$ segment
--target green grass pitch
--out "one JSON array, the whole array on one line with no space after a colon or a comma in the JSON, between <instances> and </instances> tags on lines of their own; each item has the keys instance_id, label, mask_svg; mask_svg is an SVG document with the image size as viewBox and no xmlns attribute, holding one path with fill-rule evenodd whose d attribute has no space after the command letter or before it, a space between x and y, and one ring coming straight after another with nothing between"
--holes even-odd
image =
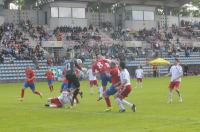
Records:
<instances>
[{"instance_id":1,"label":"green grass pitch","mask_svg":"<svg viewBox=\"0 0 200 132\"><path fill-rule=\"evenodd\" d=\"M114 111L106 113L102 111L106 108L104 100L97 102L97 90L95 90L96 94L90 95L88 91L88 83L85 81L81 83L81 88L84 92L84 97L80 101L82 102L74 108L70 109L62 108L58 109L52 108L45 108L44 105L48 97L57 96L59 93L60 83L55 83L55 93L50 94L46 82L36 83L37 89L43 93L43 98L41 99L37 96L32 94L30 90L26 90L24 103L17 100L20 94L20 90L23 83L0 84L0 132L200 132L200 86L199 77L186 77L183 78L181 91L183 95L183 103L179 103L176 95L174 92L174 99L172 104L167 104L167 99L169 78L145 78L142 89L134 89L131 94L127 99L137 105L137 112L133 113L129 108L125 113L118 113L118 108L116 103L111 96ZM135 80L131 83L135 86Z\"/></svg>"}]
</instances>

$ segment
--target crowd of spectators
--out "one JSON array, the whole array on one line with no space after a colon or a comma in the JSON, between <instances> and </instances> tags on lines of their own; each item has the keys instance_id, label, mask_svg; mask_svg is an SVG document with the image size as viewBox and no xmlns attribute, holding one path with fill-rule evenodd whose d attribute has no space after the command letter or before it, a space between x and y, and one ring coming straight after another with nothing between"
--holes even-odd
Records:
<instances>
[{"instance_id":1,"label":"crowd of spectators","mask_svg":"<svg viewBox=\"0 0 200 132\"><path fill-rule=\"evenodd\" d=\"M127 29L119 31L115 31L111 30L110 34L113 39L119 41L141 41L148 45L144 48L138 47L132 47L131 50L137 57L151 56L154 57L163 56L167 57L178 56L180 52L184 52L186 57L189 57L192 52L199 51L199 49L193 47L193 42L199 40L200 34L200 23L198 22L193 23L186 21L181 21L181 26L179 29L176 25L172 25L172 28L167 29L161 29L159 30L155 28L147 29L149 30L145 29L138 31L132 31L129 29Z\"/></svg>"},{"instance_id":2,"label":"crowd of spectators","mask_svg":"<svg viewBox=\"0 0 200 132\"><path fill-rule=\"evenodd\" d=\"M0 63L3 63L5 57L10 57L12 61L14 58L18 60L30 60L34 58L42 58L43 54L40 49L40 46L32 47L30 44L29 39L28 39L23 31L20 31L20 29L15 27L14 24L10 23L6 23L1 26L0 27Z\"/></svg>"},{"instance_id":3,"label":"crowd of spectators","mask_svg":"<svg viewBox=\"0 0 200 132\"><path fill-rule=\"evenodd\" d=\"M53 33L55 37L56 37L58 41L67 40L73 40L78 41L84 39L93 39L100 42L101 38L99 35L99 31L96 27L95 29L91 24L87 29L87 27L81 28L83 27L74 27L64 26L58 27L55 29L54 29Z\"/></svg>"}]
</instances>

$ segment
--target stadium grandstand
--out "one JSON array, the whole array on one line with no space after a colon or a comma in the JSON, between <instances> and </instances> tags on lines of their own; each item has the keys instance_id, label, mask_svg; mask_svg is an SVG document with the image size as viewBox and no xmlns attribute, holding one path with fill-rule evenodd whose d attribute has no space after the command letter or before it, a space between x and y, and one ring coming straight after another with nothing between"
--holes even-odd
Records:
<instances>
[{"instance_id":1,"label":"stadium grandstand","mask_svg":"<svg viewBox=\"0 0 200 132\"><path fill-rule=\"evenodd\" d=\"M142 65L146 76L152 76L152 70L153 66L147 63L151 60L160 57L173 62L174 58L178 57L189 75L196 75L200 73L200 18L190 17L184 17L178 14L173 16L172 11L191 1L188 0L123 0L119 1L113 0L27 0L22 1L23 5L14 6L14 0L0 0L0 63L0 81L20 81L24 80L24 70L28 65L35 69L37 76L39 80L45 79L45 73L49 68L58 69L66 64L67 61L73 58L79 58L83 61L85 65L90 65L95 56L100 54L109 58L128 61L127 62L133 77L136 67ZM168 73L168 66L158 66L158 73L161 75ZM157 13L158 8L163 11L162 15Z\"/></svg>"}]
</instances>

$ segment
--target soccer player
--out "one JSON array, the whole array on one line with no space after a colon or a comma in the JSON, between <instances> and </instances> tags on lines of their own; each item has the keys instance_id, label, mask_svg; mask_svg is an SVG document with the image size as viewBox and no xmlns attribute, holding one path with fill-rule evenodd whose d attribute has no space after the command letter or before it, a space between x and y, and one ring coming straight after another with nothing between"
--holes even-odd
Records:
<instances>
[{"instance_id":1,"label":"soccer player","mask_svg":"<svg viewBox=\"0 0 200 132\"><path fill-rule=\"evenodd\" d=\"M118 88L118 91L115 98L116 102L117 102L120 109L119 112L125 112L125 108L124 105L126 105L130 108L131 108L134 113L136 110L136 105L125 100L125 99L130 93L132 89L131 86L130 78L130 74L129 74L128 70L127 70L124 62L120 62L120 66L121 70L120 75L120 80L121 84Z\"/></svg>"},{"instance_id":2,"label":"soccer player","mask_svg":"<svg viewBox=\"0 0 200 132\"><path fill-rule=\"evenodd\" d=\"M79 102L77 95L79 94L82 97L83 94L81 90L80 92L80 84L79 79L76 73L78 73L75 71L80 70L83 68L81 67L82 61L79 59L76 60L75 61L73 60L71 61L69 67L70 65L69 70L66 71L66 75L65 76L66 80L68 80L68 89L70 89L71 87L73 94L72 100L71 103L72 107L74 103L74 101L75 99L78 104Z\"/></svg>"},{"instance_id":3,"label":"soccer player","mask_svg":"<svg viewBox=\"0 0 200 132\"><path fill-rule=\"evenodd\" d=\"M66 66L63 71L62 74L63 80L60 91L62 93L63 88L64 89L67 89L68 87L68 81L65 76L66 76L66 73L68 69L69 65L66 65Z\"/></svg>"},{"instance_id":4,"label":"soccer player","mask_svg":"<svg viewBox=\"0 0 200 132\"><path fill-rule=\"evenodd\" d=\"M120 72L119 68L116 63L115 61L111 61L110 68L111 66L110 72L112 85L106 90L105 89L104 95L103 93L104 98L109 98L109 96L114 95L117 91L116 86L117 88L120 84ZM108 112L106 111L111 111L111 108L109 108L104 111Z\"/></svg>"},{"instance_id":5,"label":"soccer player","mask_svg":"<svg viewBox=\"0 0 200 132\"><path fill-rule=\"evenodd\" d=\"M136 69L135 73L136 81L136 88L140 87L141 89L142 87L142 83L144 75L143 76L143 71L142 66L140 66Z\"/></svg>"},{"instance_id":6,"label":"soccer player","mask_svg":"<svg viewBox=\"0 0 200 132\"><path fill-rule=\"evenodd\" d=\"M40 96L41 98L42 96L43 95L39 92L35 90L35 83L34 85L35 74L31 67L27 67L25 71L26 80L25 80L23 88L21 90L21 96L20 101L23 101L24 97L24 95L25 89L29 87L32 91L33 93Z\"/></svg>"},{"instance_id":7,"label":"soccer player","mask_svg":"<svg viewBox=\"0 0 200 132\"><path fill-rule=\"evenodd\" d=\"M183 100L180 92L180 88L181 78L183 75L183 70L181 66L180 67L180 63L179 59L176 58L174 62L174 65L172 65L169 72L166 76L169 76L170 74L171 78L171 79L169 87L169 98L168 103L172 103L173 89L174 91L174 88L177 93L179 98L179 102L182 102Z\"/></svg>"},{"instance_id":8,"label":"soccer player","mask_svg":"<svg viewBox=\"0 0 200 132\"><path fill-rule=\"evenodd\" d=\"M90 94L91 94L95 93L93 91L93 86L94 86L98 87L98 83L97 79L95 75L93 75L92 69L90 66L90 70L89 68L87 72L89 81L90 89Z\"/></svg>"},{"instance_id":9,"label":"soccer player","mask_svg":"<svg viewBox=\"0 0 200 132\"><path fill-rule=\"evenodd\" d=\"M101 83L102 83L101 85L103 86L99 87L99 97L98 101L102 99L103 93L106 89L106 87L108 83L109 82L111 81L109 72L110 68L109 64L109 60L106 60L103 56L99 55L98 54L96 62L93 63L92 67L92 71L95 76L96 74L96 70L100 75ZM107 111L110 111L111 109L111 102L109 98L110 97L106 97L103 99L105 99L107 107L109 107L105 110Z\"/></svg>"},{"instance_id":10,"label":"soccer player","mask_svg":"<svg viewBox=\"0 0 200 132\"><path fill-rule=\"evenodd\" d=\"M46 78L47 77L49 89L50 89L50 92L53 92L54 88L53 89L54 76L53 71L52 73L51 69L47 69L49 70L45 73Z\"/></svg>"},{"instance_id":11,"label":"soccer player","mask_svg":"<svg viewBox=\"0 0 200 132\"><path fill-rule=\"evenodd\" d=\"M52 98L48 98L48 103L44 105L47 107L56 108L60 108L65 106L66 105L70 105L71 103L72 97L72 93L70 93L67 89L63 89L63 90L60 96Z\"/></svg>"}]
</instances>

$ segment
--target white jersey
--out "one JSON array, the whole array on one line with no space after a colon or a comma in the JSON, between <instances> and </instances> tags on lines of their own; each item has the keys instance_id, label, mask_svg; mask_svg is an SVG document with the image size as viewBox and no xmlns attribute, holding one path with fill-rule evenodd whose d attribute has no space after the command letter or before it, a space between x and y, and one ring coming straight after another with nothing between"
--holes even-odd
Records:
<instances>
[{"instance_id":1,"label":"white jersey","mask_svg":"<svg viewBox=\"0 0 200 132\"><path fill-rule=\"evenodd\" d=\"M181 66L179 65L174 65L170 68L171 80L172 81L179 81L180 83L181 79L180 77L183 75L183 71Z\"/></svg>"},{"instance_id":2,"label":"white jersey","mask_svg":"<svg viewBox=\"0 0 200 132\"><path fill-rule=\"evenodd\" d=\"M143 78L143 69L136 69L135 74L136 78Z\"/></svg>"},{"instance_id":3,"label":"white jersey","mask_svg":"<svg viewBox=\"0 0 200 132\"><path fill-rule=\"evenodd\" d=\"M97 80L96 76L93 75L92 69L89 69L87 72L89 79L89 81Z\"/></svg>"},{"instance_id":4,"label":"white jersey","mask_svg":"<svg viewBox=\"0 0 200 132\"><path fill-rule=\"evenodd\" d=\"M64 105L64 104L68 104L71 103L72 97L72 96L69 92L65 91L64 90L58 98L60 102Z\"/></svg>"},{"instance_id":5,"label":"white jersey","mask_svg":"<svg viewBox=\"0 0 200 132\"><path fill-rule=\"evenodd\" d=\"M121 83L125 83L126 80L128 82L124 85L126 86L131 84L130 79L130 75L127 69L123 69L125 70L121 70L120 75L120 79Z\"/></svg>"}]
</instances>

